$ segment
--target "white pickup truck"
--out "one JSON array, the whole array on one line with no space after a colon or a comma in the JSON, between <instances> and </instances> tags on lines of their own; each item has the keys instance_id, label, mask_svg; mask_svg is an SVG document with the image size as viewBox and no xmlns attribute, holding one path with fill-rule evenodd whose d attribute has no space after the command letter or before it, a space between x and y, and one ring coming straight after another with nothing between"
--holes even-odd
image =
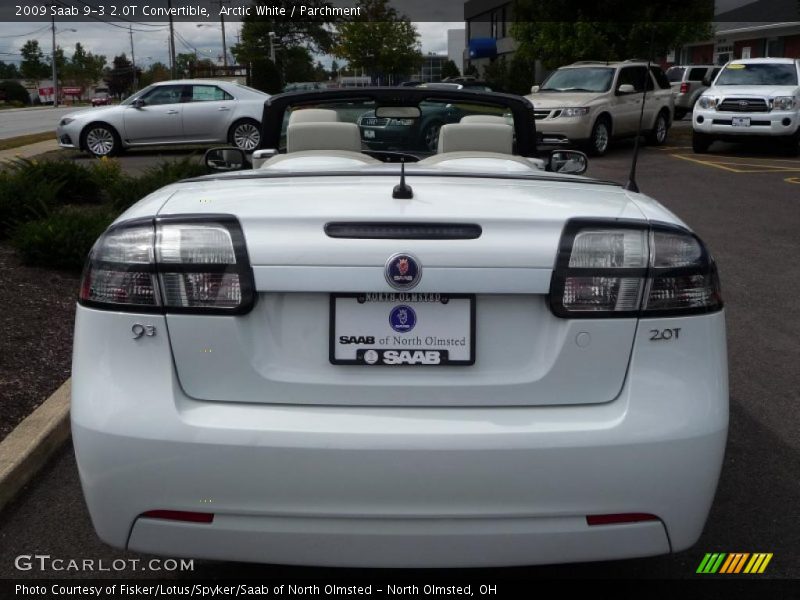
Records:
<instances>
[{"instance_id":1,"label":"white pickup truck","mask_svg":"<svg viewBox=\"0 0 800 600\"><path fill-rule=\"evenodd\" d=\"M711 86L704 92L695 105L692 116L693 130L693 151L704 154L715 140L744 141L760 137L770 137L781 143L790 154L797 154L800 142L800 60L787 58L762 58L730 61L720 72Z\"/></svg>"}]
</instances>

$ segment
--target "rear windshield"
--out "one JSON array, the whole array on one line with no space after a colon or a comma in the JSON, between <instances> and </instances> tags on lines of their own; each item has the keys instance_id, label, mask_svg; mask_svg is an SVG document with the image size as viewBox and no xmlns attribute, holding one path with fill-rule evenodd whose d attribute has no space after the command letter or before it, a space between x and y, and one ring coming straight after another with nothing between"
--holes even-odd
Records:
<instances>
[{"instance_id":1,"label":"rear windshield","mask_svg":"<svg viewBox=\"0 0 800 600\"><path fill-rule=\"evenodd\" d=\"M669 81L674 83L675 82L681 82L685 69L684 67L672 67L667 70L666 75Z\"/></svg>"},{"instance_id":2,"label":"rear windshield","mask_svg":"<svg viewBox=\"0 0 800 600\"><path fill-rule=\"evenodd\" d=\"M719 75L715 82L715 86L726 85L767 85L788 86L797 85L798 81L796 67L792 64L768 63L748 64L734 63L726 66Z\"/></svg>"},{"instance_id":3,"label":"rear windshield","mask_svg":"<svg viewBox=\"0 0 800 600\"><path fill-rule=\"evenodd\" d=\"M606 67L574 67L556 70L542 84L539 91L566 92L607 92L611 87L614 75L614 69Z\"/></svg>"}]
</instances>

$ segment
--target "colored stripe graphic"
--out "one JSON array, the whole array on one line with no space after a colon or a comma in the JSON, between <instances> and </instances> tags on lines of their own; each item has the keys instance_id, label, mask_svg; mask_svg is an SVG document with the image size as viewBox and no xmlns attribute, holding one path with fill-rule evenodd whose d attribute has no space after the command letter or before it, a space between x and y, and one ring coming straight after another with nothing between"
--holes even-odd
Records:
<instances>
[{"instance_id":1,"label":"colored stripe graphic","mask_svg":"<svg viewBox=\"0 0 800 600\"><path fill-rule=\"evenodd\" d=\"M749 553L733 553L728 555L728 559L725 562L720 570L720 573L727 574L738 573L741 569L749 556Z\"/></svg>"},{"instance_id":2,"label":"colored stripe graphic","mask_svg":"<svg viewBox=\"0 0 800 600\"><path fill-rule=\"evenodd\" d=\"M753 554L752 558L743 572L745 573L755 574L760 573L764 573L766 567L773 557L773 553L759 553Z\"/></svg>"},{"instance_id":3,"label":"colored stripe graphic","mask_svg":"<svg viewBox=\"0 0 800 600\"><path fill-rule=\"evenodd\" d=\"M773 553L706 553L696 571L699 574L737 574L741 573L750 574L760 574L765 572L767 566L773 557Z\"/></svg>"},{"instance_id":4,"label":"colored stripe graphic","mask_svg":"<svg viewBox=\"0 0 800 600\"><path fill-rule=\"evenodd\" d=\"M726 553L707 553L697 570L696 573L712 574L716 573L726 556Z\"/></svg>"}]
</instances>

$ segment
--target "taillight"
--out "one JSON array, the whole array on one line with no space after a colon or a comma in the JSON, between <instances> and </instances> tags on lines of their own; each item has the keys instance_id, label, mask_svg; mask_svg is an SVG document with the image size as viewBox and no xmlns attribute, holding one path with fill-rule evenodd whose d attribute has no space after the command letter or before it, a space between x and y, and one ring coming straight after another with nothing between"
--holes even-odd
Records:
<instances>
[{"instance_id":1,"label":"taillight","mask_svg":"<svg viewBox=\"0 0 800 600\"><path fill-rule=\"evenodd\" d=\"M682 82L680 85L680 93L684 94L689 92L689 83L687 82Z\"/></svg>"},{"instance_id":2,"label":"taillight","mask_svg":"<svg viewBox=\"0 0 800 600\"><path fill-rule=\"evenodd\" d=\"M124 222L110 228L97 241L91 251L84 270L80 294L80 304L93 307L142 312L204 313L217 314L241 314L249 311L255 301L254 280L241 227L234 217L223 215L204 215L200 216L171 216Z\"/></svg>"},{"instance_id":3,"label":"taillight","mask_svg":"<svg viewBox=\"0 0 800 600\"><path fill-rule=\"evenodd\" d=\"M717 311L723 307L716 265L700 239L688 230L667 224L651 224L633 221L608 221L576 219L568 222L563 232L550 289L550 306L555 315L566 318L581 318L684 315Z\"/></svg>"}]
</instances>

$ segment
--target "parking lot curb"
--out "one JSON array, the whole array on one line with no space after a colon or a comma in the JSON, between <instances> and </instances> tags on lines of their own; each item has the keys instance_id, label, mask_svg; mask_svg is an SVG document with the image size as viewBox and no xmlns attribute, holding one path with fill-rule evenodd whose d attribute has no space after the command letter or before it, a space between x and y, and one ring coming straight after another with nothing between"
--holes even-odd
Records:
<instances>
[{"instance_id":1,"label":"parking lot curb","mask_svg":"<svg viewBox=\"0 0 800 600\"><path fill-rule=\"evenodd\" d=\"M0 444L0 511L12 500L25 484L31 480L70 436L69 414L71 390L71 380L68 379L39 407L19 424Z\"/></svg>"}]
</instances>

